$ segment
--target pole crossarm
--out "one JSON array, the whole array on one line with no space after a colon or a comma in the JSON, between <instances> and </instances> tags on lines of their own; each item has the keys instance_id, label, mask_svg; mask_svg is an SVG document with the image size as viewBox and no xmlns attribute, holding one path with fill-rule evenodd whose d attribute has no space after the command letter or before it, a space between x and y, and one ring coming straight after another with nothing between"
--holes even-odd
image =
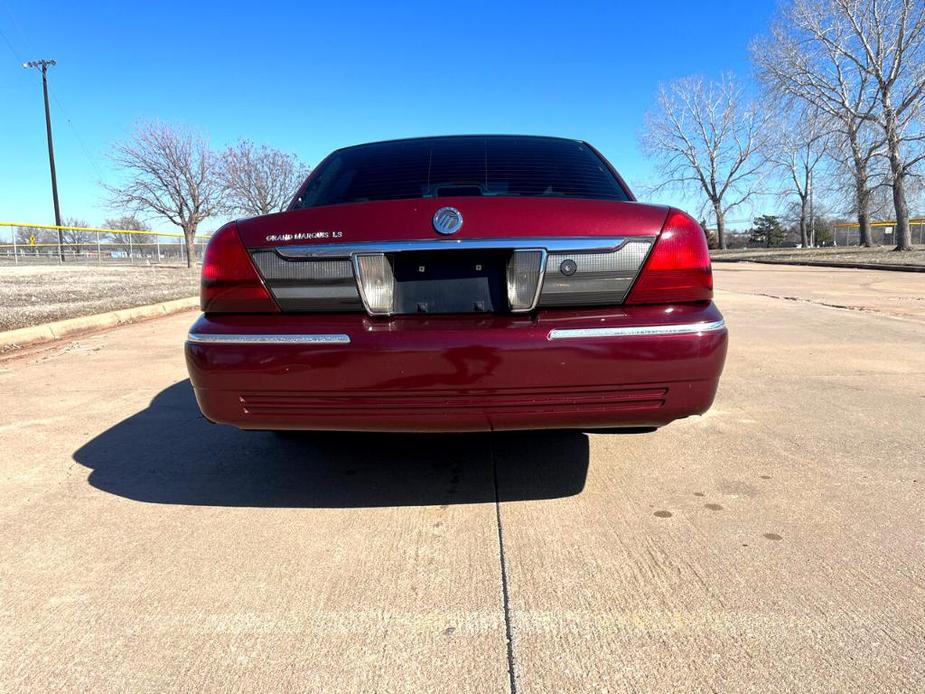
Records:
<instances>
[{"instance_id":1,"label":"pole crossarm","mask_svg":"<svg viewBox=\"0 0 925 694\"><path fill-rule=\"evenodd\" d=\"M27 61L21 65L25 68L47 68L47 66L52 66L56 65L56 61L52 59L49 60L44 59L40 60Z\"/></svg>"}]
</instances>

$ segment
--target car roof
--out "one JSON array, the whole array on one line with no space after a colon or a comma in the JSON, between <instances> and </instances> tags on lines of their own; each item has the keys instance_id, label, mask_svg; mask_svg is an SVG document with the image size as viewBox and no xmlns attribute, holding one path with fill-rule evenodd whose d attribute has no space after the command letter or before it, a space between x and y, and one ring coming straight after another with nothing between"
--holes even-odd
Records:
<instances>
[{"instance_id":1,"label":"car roof","mask_svg":"<svg viewBox=\"0 0 925 694\"><path fill-rule=\"evenodd\" d=\"M505 138L530 139L552 141L560 141L587 144L584 140L554 136L538 135L504 134L468 134L424 136L404 138L399 138L361 143L338 148L335 152L374 145L448 140L497 138L498 139Z\"/></svg>"}]
</instances>

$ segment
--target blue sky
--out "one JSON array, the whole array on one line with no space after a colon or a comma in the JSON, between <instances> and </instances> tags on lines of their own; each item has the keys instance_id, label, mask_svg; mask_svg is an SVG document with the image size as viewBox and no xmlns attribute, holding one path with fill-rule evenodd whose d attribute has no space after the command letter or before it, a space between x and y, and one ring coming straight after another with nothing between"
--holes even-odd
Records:
<instances>
[{"instance_id":1,"label":"blue sky","mask_svg":"<svg viewBox=\"0 0 925 694\"><path fill-rule=\"evenodd\" d=\"M216 148L243 138L297 153L311 166L335 147L371 140L430 134L465 133L518 133L562 135L590 140L611 160L637 192L655 176L639 150L638 137L644 112L652 106L657 83L695 72L713 76L729 69L746 78L749 73L747 46L751 38L764 31L775 6L774 0L623 3L545 2L500 3L222 3L37 2L0 0L0 219L49 223L53 220L39 73L19 67L22 60L53 57L59 64L49 72L62 214L98 224L111 212L99 182L116 176L105 157L113 142L128 135L136 121L155 118L199 128ZM662 193L658 200L692 207L692 201Z\"/></svg>"}]
</instances>

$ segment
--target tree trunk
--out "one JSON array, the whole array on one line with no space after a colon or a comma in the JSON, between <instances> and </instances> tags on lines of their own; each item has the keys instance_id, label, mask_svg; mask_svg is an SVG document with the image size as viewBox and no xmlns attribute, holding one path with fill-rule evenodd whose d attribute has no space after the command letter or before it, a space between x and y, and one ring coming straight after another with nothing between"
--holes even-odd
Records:
<instances>
[{"instance_id":1,"label":"tree trunk","mask_svg":"<svg viewBox=\"0 0 925 694\"><path fill-rule=\"evenodd\" d=\"M895 238L897 244L894 250L899 251L908 251L912 249L911 229L909 223L909 214L904 187L904 175L902 173L894 179L892 187L894 204L896 216L896 225L894 229Z\"/></svg>"},{"instance_id":2,"label":"tree trunk","mask_svg":"<svg viewBox=\"0 0 925 694\"><path fill-rule=\"evenodd\" d=\"M865 202L865 207L862 212L858 212L859 236L859 244L864 247L872 247L870 221Z\"/></svg>"},{"instance_id":3,"label":"tree trunk","mask_svg":"<svg viewBox=\"0 0 925 694\"><path fill-rule=\"evenodd\" d=\"M713 204L717 227L717 244L720 249L725 250L727 247L725 235L725 223L723 211L719 202L714 202Z\"/></svg>"},{"instance_id":4,"label":"tree trunk","mask_svg":"<svg viewBox=\"0 0 925 694\"><path fill-rule=\"evenodd\" d=\"M896 116L888 101L884 99L884 121L889 157L892 190L896 222L894 229L894 236L897 245L894 250L899 251L912 250L911 233L909 222L909 214L905 191L905 173L900 151L900 137L897 131Z\"/></svg>"},{"instance_id":5,"label":"tree trunk","mask_svg":"<svg viewBox=\"0 0 925 694\"><path fill-rule=\"evenodd\" d=\"M195 228L192 229L184 229L184 234L186 249L187 268L192 268L196 258L195 237Z\"/></svg>"},{"instance_id":6,"label":"tree trunk","mask_svg":"<svg viewBox=\"0 0 925 694\"><path fill-rule=\"evenodd\" d=\"M801 204L800 213L799 225L801 241L801 247L805 250L808 246L807 223L807 196L800 196L800 200Z\"/></svg>"},{"instance_id":7,"label":"tree trunk","mask_svg":"<svg viewBox=\"0 0 925 694\"><path fill-rule=\"evenodd\" d=\"M862 163L856 174L856 203L858 216L859 230L859 245L865 247L872 247L872 241L869 212L870 196L870 190L867 184L867 175Z\"/></svg>"},{"instance_id":8,"label":"tree trunk","mask_svg":"<svg viewBox=\"0 0 925 694\"><path fill-rule=\"evenodd\" d=\"M870 192L868 184L867 164L862 154L856 130L849 130L849 139L854 161L854 168L856 205L859 225L859 245L865 247L871 247L872 243L869 213Z\"/></svg>"}]
</instances>

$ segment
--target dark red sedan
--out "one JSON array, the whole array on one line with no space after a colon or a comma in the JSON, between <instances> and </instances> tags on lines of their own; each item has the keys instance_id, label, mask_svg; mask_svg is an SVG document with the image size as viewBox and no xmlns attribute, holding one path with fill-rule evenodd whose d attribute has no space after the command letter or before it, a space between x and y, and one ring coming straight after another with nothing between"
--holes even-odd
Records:
<instances>
[{"instance_id":1,"label":"dark red sedan","mask_svg":"<svg viewBox=\"0 0 925 694\"><path fill-rule=\"evenodd\" d=\"M400 140L350 147L333 152L308 177L286 212L229 223L214 234L203 256L201 315L185 342L188 367L202 413L210 420L246 429L277 430L477 431L546 428L592 429L659 426L709 409L725 360L727 333L723 318L712 302L712 275L704 232L694 219L677 209L638 203L620 176L594 148L579 140L522 136L458 136Z\"/></svg>"}]
</instances>

